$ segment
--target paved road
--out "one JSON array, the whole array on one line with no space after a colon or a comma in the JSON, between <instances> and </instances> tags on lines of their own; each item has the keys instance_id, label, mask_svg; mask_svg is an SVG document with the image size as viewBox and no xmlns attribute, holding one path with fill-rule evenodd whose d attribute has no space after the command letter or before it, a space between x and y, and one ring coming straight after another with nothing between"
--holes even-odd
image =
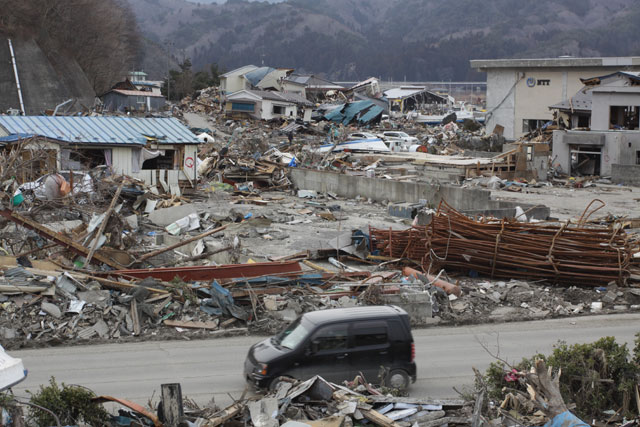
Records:
<instances>
[{"instance_id":1,"label":"paved road","mask_svg":"<svg viewBox=\"0 0 640 427\"><path fill-rule=\"evenodd\" d=\"M205 404L214 394L217 404L225 405L231 402L230 396L239 397L243 390L242 365L249 346L261 338L250 336L208 340L148 342L129 344L114 344L16 351L10 353L15 357L20 357L29 371L29 378L13 390L19 395L25 395L25 389L35 390L53 375L59 382L84 385L93 389L96 393L122 397L144 404L153 396L158 397L160 383L181 382L183 394ZM417 352L418 382L411 387L411 394L417 396L456 397L453 386L459 389L473 380L472 365L483 371L493 359L482 347L482 342L494 352L499 349L500 357L512 361L541 352L546 354L559 339L569 343L590 342L600 337L613 335L621 342L633 343L634 334L640 330L640 314L596 316L516 323L422 329L414 331Z\"/></svg>"}]
</instances>

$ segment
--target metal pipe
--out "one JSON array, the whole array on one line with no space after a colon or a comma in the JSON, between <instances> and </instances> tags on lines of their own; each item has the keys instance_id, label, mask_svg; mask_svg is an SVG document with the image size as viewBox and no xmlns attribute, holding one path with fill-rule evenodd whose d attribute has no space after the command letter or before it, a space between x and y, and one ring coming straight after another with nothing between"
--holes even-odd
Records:
<instances>
[{"instance_id":1,"label":"metal pipe","mask_svg":"<svg viewBox=\"0 0 640 427\"><path fill-rule=\"evenodd\" d=\"M58 109L68 104L73 101L73 98L71 98L56 106L52 115L52 116L56 116Z\"/></svg>"},{"instance_id":2,"label":"metal pipe","mask_svg":"<svg viewBox=\"0 0 640 427\"><path fill-rule=\"evenodd\" d=\"M21 88L15 56L13 47L11 39L7 39L11 57L17 89L19 100L20 105L20 109L23 115L25 115L25 108Z\"/></svg>"}]
</instances>

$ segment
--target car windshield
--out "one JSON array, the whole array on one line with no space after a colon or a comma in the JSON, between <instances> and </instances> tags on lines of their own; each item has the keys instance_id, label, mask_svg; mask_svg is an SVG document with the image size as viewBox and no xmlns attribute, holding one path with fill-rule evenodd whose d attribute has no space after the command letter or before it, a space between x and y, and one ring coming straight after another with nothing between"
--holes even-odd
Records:
<instances>
[{"instance_id":1,"label":"car windshield","mask_svg":"<svg viewBox=\"0 0 640 427\"><path fill-rule=\"evenodd\" d=\"M308 330L302 323L301 318L299 318L292 323L284 330L274 338L274 343L285 348L289 349L293 349L297 347L304 339L308 334Z\"/></svg>"},{"instance_id":2,"label":"car windshield","mask_svg":"<svg viewBox=\"0 0 640 427\"><path fill-rule=\"evenodd\" d=\"M408 137L409 135L403 132L398 132L397 136L398 135L400 137Z\"/></svg>"}]
</instances>

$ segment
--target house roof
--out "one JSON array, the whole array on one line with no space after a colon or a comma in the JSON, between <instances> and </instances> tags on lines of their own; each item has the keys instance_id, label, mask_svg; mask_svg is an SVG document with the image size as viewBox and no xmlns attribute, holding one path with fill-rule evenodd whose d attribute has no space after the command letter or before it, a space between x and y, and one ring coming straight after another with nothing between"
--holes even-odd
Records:
<instances>
[{"instance_id":1,"label":"house roof","mask_svg":"<svg viewBox=\"0 0 640 427\"><path fill-rule=\"evenodd\" d=\"M584 84L589 85L596 85L600 84L603 79L605 79L616 76L621 76L626 77L635 82L640 84L640 72L618 71L613 73L602 76L595 77L584 79L580 79Z\"/></svg>"},{"instance_id":2,"label":"house roof","mask_svg":"<svg viewBox=\"0 0 640 427\"><path fill-rule=\"evenodd\" d=\"M592 92L589 87L585 87L577 92L574 96L569 99L563 101L559 103L549 106L549 109L553 109L574 111L588 112L592 110Z\"/></svg>"},{"instance_id":3,"label":"house roof","mask_svg":"<svg viewBox=\"0 0 640 427\"><path fill-rule=\"evenodd\" d=\"M309 89L332 90L344 90L345 87L314 75L305 75L291 74L286 80L298 83L303 84Z\"/></svg>"},{"instance_id":4,"label":"house roof","mask_svg":"<svg viewBox=\"0 0 640 427\"><path fill-rule=\"evenodd\" d=\"M257 67L253 65L247 65L235 69L225 73L220 76L221 77L229 77L233 75L243 74L249 72L258 68L259 67Z\"/></svg>"},{"instance_id":5,"label":"house roof","mask_svg":"<svg viewBox=\"0 0 640 427\"><path fill-rule=\"evenodd\" d=\"M175 118L142 118L120 117L84 117L72 116L68 117L46 116L0 116L0 134L11 135L27 134L34 135L69 143L113 145L144 145L150 140L156 140L161 144L199 144L200 142L192 132Z\"/></svg>"},{"instance_id":6,"label":"house roof","mask_svg":"<svg viewBox=\"0 0 640 427\"><path fill-rule=\"evenodd\" d=\"M117 89L113 89L109 91L106 93L114 92L127 96L139 96L160 98L164 98L164 96L160 94L151 92L149 91L131 90Z\"/></svg>"},{"instance_id":7,"label":"house roof","mask_svg":"<svg viewBox=\"0 0 640 427\"><path fill-rule=\"evenodd\" d=\"M500 59L470 60L470 67L481 71L485 71L489 69L504 68L574 68L596 67L619 68L630 66L640 67L640 57L602 57L586 58L561 57L557 58L519 59Z\"/></svg>"},{"instance_id":8,"label":"house roof","mask_svg":"<svg viewBox=\"0 0 640 427\"><path fill-rule=\"evenodd\" d=\"M309 101L297 93L289 92L279 92L255 90L241 90L228 96L227 99L232 100L237 100L248 99L252 100L263 99L281 102L285 102L309 106L314 105ZM250 95L247 97L243 97L243 95Z\"/></svg>"},{"instance_id":9,"label":"house roof","mask_svg":"<svg viewBox=\"0 0 640 427\"><path fill-rule=\"evenodd\" d=\"M610 87L612 87L613 82L605 82L603 85L603 80L616 76L622 76L640 84L640 72L635 72L619 71L617 72L602 76L583 79L579 79L586 85L581 89L572 97L559 103L549 106L549 109L555 109L573 111L591 112L592 108L593 91L605 90Z\"/></svg>"},{"instance_id":10,"label":"house roof","mask_svg":"<svg viewBox=\"0 0 640 427\"><path fill-rule=\"evenodd\" d=\"M157 87L161 87L161 86L160 82L156 81L132 81L132 84L136 85L145 86Z\"/></svg>"},{"instance_id":11,"label":"house roof","mask_svg":"<svg viewBox=\"0 0 640 427\"><path fill-rule=\"evenodd\" d=\"M412 86L404 86L406 87L395 88L388 90L384 92L385 97L389 99L402 99L417 95L423 93L427 93L436 97L441 98L446 100L446 97L439 95L428 90L424 87Z\"/></svg>"},{"instance_id":12,"label":"house roof","mask_svg":"<svg viewBox=\"0 0 640 427\"><path fill-rule=\"evenodd\" d=\"M244 74L245 79L250 82L252 86L257 86L267 75L276 69L269 67L261 67L256 69L255 69Z\"/></svg>"}]
</instances>

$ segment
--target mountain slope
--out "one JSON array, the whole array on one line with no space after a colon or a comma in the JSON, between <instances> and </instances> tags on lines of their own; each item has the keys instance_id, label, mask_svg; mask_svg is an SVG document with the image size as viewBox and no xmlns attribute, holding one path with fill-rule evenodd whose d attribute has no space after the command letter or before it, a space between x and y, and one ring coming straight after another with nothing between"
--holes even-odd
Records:
<instances>
[{"instance_id":1,"label":"mountain slope","mask_svg":"<svg viewBox=\"0 0 640 427\"><path fill-rule=\"evenodd\" d=\"M358 80L371 76L399 80L462 80L483 78L469 69L469 59L486 58L576 56L618 56L640 54L640 10L636 6L638 0L540 0L534 3L517 0L335 0L293 0L275 4L230 0L224 4L198 4L180 0L128 0L145 35L156 42L172 41L175 52L190 58L196 68L215 62L228 70L249 63L295 68L301 71L321 73L335 80Z\"/></svg>"}]
</instances>

